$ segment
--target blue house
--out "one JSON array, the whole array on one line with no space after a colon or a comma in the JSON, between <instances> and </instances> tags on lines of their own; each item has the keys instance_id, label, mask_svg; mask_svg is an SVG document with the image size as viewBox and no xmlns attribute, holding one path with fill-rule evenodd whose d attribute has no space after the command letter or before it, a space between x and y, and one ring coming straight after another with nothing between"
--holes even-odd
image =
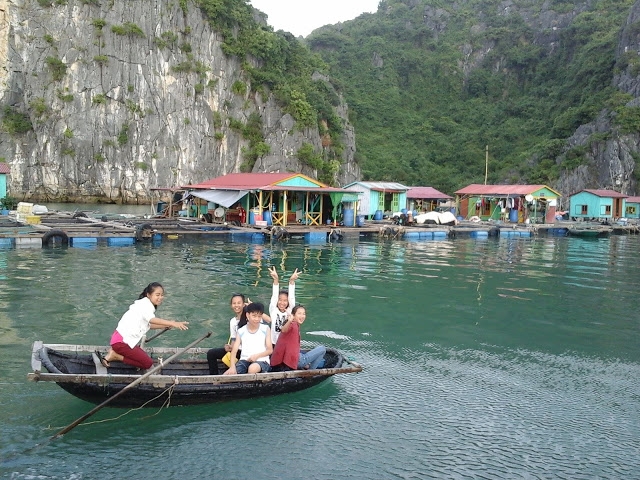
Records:
<instances>
[{"instance_id":1,"label":"blue house","mask_svg":"<svg viewBox=\"0 0 640 480\"><path fill-rule=\"evenodd\" d=\"M10 166L4 162L0 162L0 198L6 197L7 193L7 183L8 185L7 176L11 173Z\"/></svg>"},{"instance_id":2,"label":"blue house","mask_svg":"<svg viewBox=\"0 0 640 480\"><path fill-rule=\"evenodd\" d=\"M625 210L625 218L638 219L640 218L640 196L627 197L625 201L626 206L624 212Z\"/></svg>"},{"instance_id":3,"label":"blue house","mask_svg":"<svg viewBox=\"0 0 640 480\"><path fill-rule=\"evenodd\" d=\"M589 219L616 219L624 216L625 210L625 199L629 196L615 191L603 189L586 189L570 196L570 217L574 218Z\"/></svg>"},{"instance_id":4,"label":"blue house","mask_svg":"<svg viewBox=\"0 0 640 480\"><path fill-rule=\"evenodd\" d=\"M370 217L378 215L381 220L383 214L390 215L401 210L407 206L407 191L411 188L399 183L393 182L381 182L359 181L348 184L342 189L357 192L364 192L359 195L357 203L357 214Z\"/></svg>"}]
</instances>

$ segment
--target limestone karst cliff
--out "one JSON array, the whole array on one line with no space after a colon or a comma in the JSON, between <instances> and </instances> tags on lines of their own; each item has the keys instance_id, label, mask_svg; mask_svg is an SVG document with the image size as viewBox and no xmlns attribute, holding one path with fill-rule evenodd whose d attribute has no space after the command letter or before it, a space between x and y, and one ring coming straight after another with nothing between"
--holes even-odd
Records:
<instances>
[{"instance_id":1,"label":"limestone karst cliff","mask_svg":"<svg viewBox=\"0 0 640 480\"><path fill-rule=\"evenodd\" d=\"M255 88L246 72L247 63L257 65L259 60L224 54L222 34L214 29L194 2L167 0L0 0L0 157L12 166L9 189L13 196L42 200L87 200L147 202L151 188L184 185L236 171L296 171L318 178L317 166L299 161L299 148L310 145L321 159L332 146L318 126L304 127L284 109L267 88ZM323 82L339 101L333 112L343 120L343 132L331 180L340 185L360 178L360 169L354 161L355 135L347 120L347 107L326 77L318 73L314 81Z\"/></svg>"}]
</instances>

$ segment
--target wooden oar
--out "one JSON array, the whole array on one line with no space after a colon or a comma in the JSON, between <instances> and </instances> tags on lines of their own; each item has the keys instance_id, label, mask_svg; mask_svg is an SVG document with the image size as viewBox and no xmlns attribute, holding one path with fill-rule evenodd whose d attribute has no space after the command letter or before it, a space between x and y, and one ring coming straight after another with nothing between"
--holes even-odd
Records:
<instances>
[{"instance_id":1,"label":"wooden oar","mask_svg":"<svg viewBox=\"0 0 640 480\"><path fill-rule=\"evenodd\" d=\"M52 440L58 438L71 430L88 418L104 407L113 400L129 389L137 385L150 376L157 372L176 358L205 339L211 336L213 332L209 332L200 338L174 354L143 375L124 387L124 388L110 397L99 405L58 432L49 439Z\"/></svg>"},{"instance_id":2,"label":"wooden oar","mask_svg":"<svg viewBox=\"0 0 640 480\"><path fill-rule=\"evenodd\" d=\"M146 343L147 343L156 338L164 333L169 330L171 330L171 327L165 327L165 328L148 338L144 340L143 344ZM141 347L143 346L141 343Z\"/></svg>"}]
</instances>

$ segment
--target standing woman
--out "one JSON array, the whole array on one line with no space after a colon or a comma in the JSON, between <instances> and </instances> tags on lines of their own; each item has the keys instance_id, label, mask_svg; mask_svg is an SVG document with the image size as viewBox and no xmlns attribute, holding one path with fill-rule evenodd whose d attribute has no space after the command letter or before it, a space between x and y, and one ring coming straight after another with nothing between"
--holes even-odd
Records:
<instances>
[{"instance_id":1,"label":"standing woman","mask_svg":"<svg viewBox=\"0 0 640 480\"><path fill-rule=\"evenodd\" d=\"M149 284L121 318L111 338L110 343L111 347L106 356L96 352L103 366L110 367L109 361L119 361L143 369L150 369L153 363L150 357L138 344L149 329L176 328L182 330L187 330L188 322L180 322L162 319L155 316L156 309L162 302L164 298L164 289L161 284L155 282Z\"/></svg>"}]
</instances>

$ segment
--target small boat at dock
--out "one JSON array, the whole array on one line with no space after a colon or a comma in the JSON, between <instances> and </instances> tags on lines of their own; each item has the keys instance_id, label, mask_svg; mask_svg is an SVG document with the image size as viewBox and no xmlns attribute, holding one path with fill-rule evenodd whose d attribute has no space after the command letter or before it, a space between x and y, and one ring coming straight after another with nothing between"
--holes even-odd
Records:
<instances>
[{"instance_id":1,"label":"small boat at dock","mask_svg":"<svg viewBox=\"0 0 640 480\"><path fill-rule=\"evenodd\" d=\"M576 225L574 226L568 227L568 234L573 236L582 237L592 237L605 236L610 234L613 230L612 226L600 225Z\"/></svg>"},{"instance_id":2,"label":"small boat at dock","mask_svg":"<svg viewBox=\"0 0 640 480\"><path fill-rule=\"evenodd\" d=\"M32 347L32 372L28 374L29 380L40 382L54 382L72 395L92 403L98 404L118 394L109 405L120 407L157 407L165 404L176 405L194 405L261 396L275 395L303 390L318 384L336 374L361 372L362 366L346 359L335 349L327 348L323 369L303 370L233 375L210 375L206 358L207 348L193 348L181 358L162 366L157 374L150 375L135 386L120 394L128 385L144 376L144 372L120 362L112 362L108 368L103 367L95 351L105 352L109 347L98 346L55 344L46 344L37 340ZM175 354L179 348L145 347L145 351L154 359L154 368L162 363L162 359ZM227 368L224 364L218 363L222 372Z\"/></svg>"}]
</instances>

